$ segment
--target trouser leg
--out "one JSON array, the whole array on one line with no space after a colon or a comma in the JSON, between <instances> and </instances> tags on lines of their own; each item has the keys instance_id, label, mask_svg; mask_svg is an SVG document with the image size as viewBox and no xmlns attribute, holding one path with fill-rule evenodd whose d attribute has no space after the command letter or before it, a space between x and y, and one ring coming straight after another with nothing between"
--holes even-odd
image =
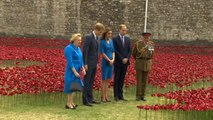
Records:
<instances>
[{"instance_id":1,"label":"trouser leg","mask_svg":"<svg viewBox=\"0 0 213 120\"><path fill-rule=\"evenodd\" d=\"M137 99L141 99L142 95L142 71L136 70L136 78L137 82L136 89L136 97Z\"/></svg>"},{"instance_id":2,"label":"trouser leg","mask_svg":"<svg viewBox=\"0 0 213 120\"><path fill-rule=\"evenodd\" d=\"M145 96L145 92L148 79L148 73L150 72L146 71L142 71L142 85L141 94L142 92L141 97L144 98Z\"/></svg>"},{"instance_id":3,"label":"trouser leg","mask_svg":"<svg viewBox=\"0 0 213 120\"><path fill-rule=\"evenodd\" d=\"M125 65L123 66L122 66L120 74L119 82L118 89L118 95L119 99L123 99L123 89L125 77L127 69L127 67L129 66Z\"/></svg>"}]
</instances>

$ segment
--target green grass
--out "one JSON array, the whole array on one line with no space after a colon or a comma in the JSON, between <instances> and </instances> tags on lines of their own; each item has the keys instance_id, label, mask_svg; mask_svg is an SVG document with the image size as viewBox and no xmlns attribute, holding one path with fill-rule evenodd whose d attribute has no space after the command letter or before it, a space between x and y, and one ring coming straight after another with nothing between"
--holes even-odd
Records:
<instances>
[{"instance_id":1,"label":"green grass","mask_svg":"<svg viewBox=\"0 0 213 120\"><path fill-rule=\"evenodd\" d=\"M139 110L135 107L138 105L143 103L140 102L136 102L131 94L126 97L130 100L126 102L119 101L121 102L116 102L112 100L112 102L108 103L103 103L89 107L83 106L81 102L81 94L77 94L75 97L75 101L80 106L75 110L68 110L64 109L64 108L66 101L66 97L67 96L62 93L47 93L49 94L31 95L21 95L9 97L5 97L1 96L1 100L5 101L1 105L1 110L0 115L0 119L34 119L32 120L37 119L41 120L45 119L76 120L76 119L85 120L85 119L92 120L121 120L138 119L139 115ZM96 99L99 99L100 93L96 91L95 93ZM130 90L125 91L130 93Z\"/></svg>"},{"instance_id":2,"label":"green grass","mask_svg":"<svg viewBox=\"0 0 213 120\"><path fill-rule=\"evenodd\" d=\"M135 87L124 88L124 92L125 96L129 101L123 101L115 102L112 97L111 98L112 102L108 103L103 103L89 107L82 105L81 97L80 93L76 94L74 101L80 106L75 110L68 110L64 108L66 101L66 95L62 93L44 93L36 95L29 95L29 94L10 96L11 97L4 96L0 96L0 120L191 120L192 118L195 120L205 119L206 120L211 120L212 111L203 112L191 111L187 112L183 111L162 111L164 110L156 111L150 111L140 110L135 107L138 105L142 105L149 104L147 105L159 104L163 104L174 103L174 100L168 100L163 98L151 97L150 94L154 92L166 92L166 90L155 87L149 85L147 88L147 101L145 102L139 101L141 102L135 101ZM94 95L96 100L100 100L100 92L94 90ZM193 86L197 88L202 87L203 83L195 83ZM111 88L110 90L110 95L113 96ZM205 85L210 85L209 83Z\"/></svg>"},{"instance_id":3,"label":"green grass","mask_svg":"<svg viewBox=\"0 0 213 120\"><path fill-rule=\"evenodd\" d=\"M139 102L135 101L135 88L127 88L129 89L125 89L125 94L128 101L122 101L116 102L111 98L112 102L108 103L103 103L96 105L92 107L83 106L81 100L81 94L77 94L75 97L75 101L80 106L75 110L68 110L64 109L64 106L66 102L66 97L67 96L62 93L48 93L36 95L20 95L16 96L8 97L1 96L1 100L5 102L1 104L1 110L0 115L0 119L34 119L32 120L37 119L41 120L45 119L76 120L76 119L85 120L85 119L92 120L137 120L137 119L145 117L145 115L143 115L139 116L140 110L136 108L137 105L148 104L152 104L153 102L152 98L148 97L148 101L146 102ZM95 94L96 99L100 100L99 98L101 93L96 91ZM146 112L141 110L142 114ZM111 92L110 91L112 97L112 90ZM155 98L158 99L160 98Z\"/></svg>"}]
</instances>

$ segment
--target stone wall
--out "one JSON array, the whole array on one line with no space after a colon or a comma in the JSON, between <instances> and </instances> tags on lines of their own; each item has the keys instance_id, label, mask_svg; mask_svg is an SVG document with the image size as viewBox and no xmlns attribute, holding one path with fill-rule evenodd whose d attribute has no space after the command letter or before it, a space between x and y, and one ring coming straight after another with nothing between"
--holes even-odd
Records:
<instances>
[{"instance_id":1,"label":"stone wall","mask_svg":"<svg viewBox=\"0 0 213 120\"><path fill-rule=\"evenodd\" d=\"M155 38L159 39L170 40L174 39L177 40L209 40L213 41L213 1L211 0L158 0L150 0L149 15L149 30L155 33Z\"/></svg>"},{"instance_id":2,"label":"stone wall","mask_svg":"<svg viewBox=\"0 0 213 120\"><path fill-rule=\"evenodd\" d=\"M144 30L145 0L0 0L0 35L9 36L40 37L63 38L68 39L72 33L79 32L83 34L89 33L96 22L101 22L113 28L114 34L118 34L118 28L119 24L124 23L128 26L129 34L132 39L137 39ZM153 33L153 39L160 40L177 40L182 41L205 40L213 41L213 1L211 0L149 0L148 15L148 20L147 31Z\"/></svg>"}]
</instances>

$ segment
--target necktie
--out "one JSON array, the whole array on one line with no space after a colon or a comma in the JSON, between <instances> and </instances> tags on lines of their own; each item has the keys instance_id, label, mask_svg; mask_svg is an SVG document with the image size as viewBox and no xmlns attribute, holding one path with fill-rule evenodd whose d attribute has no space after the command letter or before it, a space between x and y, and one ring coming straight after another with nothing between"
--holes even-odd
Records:
<instances>
[{"instance_id":1,"label":"necktie","mask_svg":"<svg viewBox=\"0 0 213 120\"><path fill-rule=\"evenodd\" d=\"M99 42L99 37L97 35L96 40L96 41L99 45L100 40Z\"/></svg>"},{"instance_id":2,"label":"necktie","mask_svg":"<svg viewBox=\"0 0 213 120\"><path fill-rule=\"evenodd\" d=\"M122 36L122 40L123 48L125 45L125 40L124 36Z\"/></svg>"}]
</instances>

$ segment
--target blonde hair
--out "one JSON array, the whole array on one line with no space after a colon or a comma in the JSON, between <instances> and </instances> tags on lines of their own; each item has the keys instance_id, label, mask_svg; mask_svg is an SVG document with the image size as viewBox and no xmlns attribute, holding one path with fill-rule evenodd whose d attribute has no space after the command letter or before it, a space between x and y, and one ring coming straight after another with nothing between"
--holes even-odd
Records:
<instances>
[{"instance_id":1,"label":"blonde hair","mask_svg":"<svg viewBox=\"0 0 213 120\"><path fill-rule=\"evenodd\" d=\"M75 35L74 33L70 39L70 43L72 43L80 37L81 37L81 34L80 33L76 33Z\"/></svg>"}]
</instances>

